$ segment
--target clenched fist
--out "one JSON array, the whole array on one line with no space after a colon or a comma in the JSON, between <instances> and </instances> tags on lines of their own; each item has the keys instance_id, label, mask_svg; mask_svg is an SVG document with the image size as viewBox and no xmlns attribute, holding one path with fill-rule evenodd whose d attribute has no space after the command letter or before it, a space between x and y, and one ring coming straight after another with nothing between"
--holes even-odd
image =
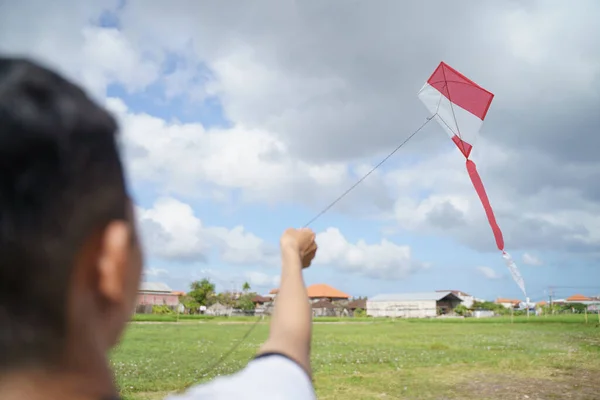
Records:
<instances>
[{"instance_id":1,"label":"clenched fist","mask_svg":"<svg viewBox=\"0 0 600 400\"><path fill-rule=\"evenodd\" d=\"M297 252L301 259L303 269L309 267L316 254L318 247L315 241L315 234L311 229L307 228L298 229L292 228L288 228L281 237L280 244L283 251L292 251Z\"/></svg>"}]
</instances>

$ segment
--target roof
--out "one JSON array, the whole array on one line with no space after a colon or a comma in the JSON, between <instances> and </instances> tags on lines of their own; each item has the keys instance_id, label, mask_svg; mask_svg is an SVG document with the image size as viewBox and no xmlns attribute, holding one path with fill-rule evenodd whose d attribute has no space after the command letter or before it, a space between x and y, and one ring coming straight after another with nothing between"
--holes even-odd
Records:
<instances>
[{"instance_id":1,"label":"roof","mask_svg":"<svg viewBox=\"0 0 600 400\"><path fill-rule=\"evenodd\" d=\"M330 302L331 301L326 300L320 300L312 304L312 308L325 308L332 309L336 307Z\"/></svg>"},{"instance_id":2,"label":"roof","mask_svg":"<svg viewBox=\"0 0 600 400\"><path fill-rule=\"evenodd\" d=\"M258 295L252 299L252 302L257 303L261 303L270 302L273 300L269 297L265 297Z\"/></svg>"},{"instance_id":3,"label":"roof","mask_svg":"<svg viewBox=\"0 0 600 400\"><path fill-rule=\"evenodd\" d=\"M139 291L143 291L164 292L172 292L171 288L167 285L165 283L159 282L142 282L140 286Z\"/></svg>"},{"instance_id":4,"label":"roof","mask_svg":"<svg viewBox=\"0 0 600 400\"><path fill-rule=\"evenodd\" d=\"M472 296L465 292L458 290L436 290L436 292L450 292L458 296Z\"/></svg>"},{"instance_id":5,"label":"roof","mask_svg":"<svg viewBox=\"0 0 600 400\"><path fill-rule=\"evenodd\" d=\"M334 288L326 284L314 284L307 288L308 298L320 298L322 297L327 298L342 298L347 299L351 296Z\"/></svg>"},{"instance_id":6,"label":"roof","mask_svg":"<svg viewBox=\"0 0 600 400\"><path fill-rule=\"evenodd\" d=\"M519 304L522 302L519 300L503 298L499 298L494 301L498 304L502 303Z\"/></svg>"},{"instance_id":7,"label":"roof","mask_svg":"<svg viewBox=\"0 0 600 400\"><path fill-rule=\"evenodd\" d=\"M358 299L348 303L346 307L349 309L366 309L366 299Z\"/></svg>"},{"instance_id":8,"label":"roof","mask_svg":"<svg viewBox=\"0 0 600 400\"><path fill-rule=\"evenodd\" d=\"M172 293L179 296L184 296L187 294L183 291L173 291Z\"/></svg>"},{"instance_id":9,"label":"roof","mask_svg":"<svg viewBox=\"0 0 600 400\"><path fill-rule=\"evenodd\" d=\"M418 301L433 300L438 301L450 295L461 301L457 296L450 292L441 292L435 291L433 292L407 293L393 294L381 294L368 299L369 302L397 301Z\"/></svg>"},{"instance_id":10,"label":"roof","mask_svg":"<svg viewBox=\"0 0 600 400\"><path fill-rule=\"evenodd\" d=\"M577 301L588 301L592 300L592 299L586 296L580 294L576 294L574 295L569 297L565 300L570 302Z\"/></svg>"}]
</instances>

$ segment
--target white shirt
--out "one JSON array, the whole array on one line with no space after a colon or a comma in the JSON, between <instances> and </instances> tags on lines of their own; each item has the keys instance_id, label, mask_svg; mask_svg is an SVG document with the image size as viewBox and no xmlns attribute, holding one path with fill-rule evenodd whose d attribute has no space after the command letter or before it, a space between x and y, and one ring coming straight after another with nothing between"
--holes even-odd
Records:
<instances>
[{"instance_id":1,"label":"white shirt","mask_svg":"<svg viewBox=\"0 0 600 400\"><path fill-rule=\"evenodd\" d=\"M307 373L295 362L284 356L277 354L269 354L254 359L244 369L233 375L220 377L206 383L191 388L183 394L169 396L164 400L198 400L202 399L213 400L235 400L239 399L258 400L316 400L316 395L311 381Z\"/></svg>"}]
</instances>

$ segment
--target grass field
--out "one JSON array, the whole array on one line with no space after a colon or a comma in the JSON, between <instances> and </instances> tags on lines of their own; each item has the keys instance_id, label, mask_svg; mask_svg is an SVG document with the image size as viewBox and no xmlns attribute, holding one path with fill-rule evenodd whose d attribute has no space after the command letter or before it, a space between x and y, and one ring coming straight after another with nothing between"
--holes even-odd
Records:
<instances>
[{"instance_id":1,"label":"grass field","mask_svg":"<svg viewBox=\"0 0 600 400\"><path fill-rule=\"evenodd\" d=\"M596 315L585 324L583 315L554 317L515 318L513 323L506 319L360 321L354 322L319 319L314 325L312 361L316 388L319 399L561 399L600 399L600 330ZM139 317L147 322L132 322L123 342L111 357L122 396L127 400L160 399L169 393L223 374L229 374L242 368L267 335L267 324L260 324L235 352L220 365L203 375L203 370L241 338L249 330L248 318L232 319L182 318L179 323L170 322L170 316Z\"/></svg>"}]
</instances>

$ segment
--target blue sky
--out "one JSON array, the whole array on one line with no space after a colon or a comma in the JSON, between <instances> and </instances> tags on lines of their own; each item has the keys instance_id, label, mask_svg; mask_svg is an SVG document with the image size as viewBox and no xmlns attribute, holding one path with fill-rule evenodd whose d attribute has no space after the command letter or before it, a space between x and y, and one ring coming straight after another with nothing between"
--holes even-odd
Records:
<instances>
[{"instance_id":1,"label":"blue sky","mask_svg":"<svg viewBox=\"0 0 600 400\"><path fill-rule=\"evenodd\" d=\"M476 252L458 243L450 237L445 238L402 231L393 235L382 235L382 224L359 216L348 217L338 212L333 208L311 226L317 232L333 225L343 231L349 241L353 242L362 239L368 242L378 242L384 237L411 247L416 257L432 264L430 268L406 279L398 280L366 279L358 274L348 275L342 271L317 265L306 272L307 284L326 282L355 296L404 291L425 291L443 289L456 289L465 291L479 297L492 299L498 297L523 297L517 286L510 278L498 252ZM288 226L300 226L320 210L291 203L272 206L253 204L247 205L235 202L228 207L208 201L189 201L196 213L207 225L231 227L241 224L248 230L271 243L277 243L280 233ZM163 103L164 91L157 85L139 94L130 95L120 85L112 85L108 91L108 96L122 98L133 111L147 113L169 120L175 119L187 122L199 122L208 127L217 126L227 127L229 123L217 98L193 106L197 114L191 115L181 110L189 106L180 98ZM599 289L595 287L583 285L586 276L590 271L589 265L584 262L574 265L571 259L568 274L562 264L560 255L546 254L543 266L529 266L519 263L532 300L546 299L550 286L567 286L573 289L553 289L558 294L570 295L569 290L594 295ZM231 276L224 280L216 279L221 288L240 287L246 279L241 272L243 268L257 269L272 274L277 270L259 265L243 266L231 266L221 261L218 254L213 254L208 264L199 263L192 265L170 262L150 257L146 266L185 272L189 270L209 268L227 272ZM134 194L140 205L148 207L161 192L154 187L133 183ZM475 266L489 266L500 276L495 279L489 279L476 272ZM155 278L164 280L178 290L186 290L186 282L165 276ZM401 152L389 163L402 162ZM514 252L515 260L521 260L523 252ZM352 202L352 195L342 201ZM266 286L259 286L258 290L265 290Z\"/></svg>"},{"instance_id":2,"label":"blue sky","mask_svg":"<svg viewBox=\"0 0 600 400\"><path fill-rule=\"evenodd\" d=\"M308 221L423 122L427 114L415 93L442 59L496 94L477 149L476 161L505 238L506 248L518 264L532 301L546 299L551 285L558 297L578 293L599 295L600 198L592 191L600 162L581 163L578 157L590 146L597 120L583 121L574 98L583 105L600 104L600 92L589 87L600 75L600 33L591 15L553 2L526 11L529 18L521 19L511 4L478 4L479 21L471 19L474 5L447 7L454 23L440 21L432 31L421 23L425 5L354 8L340 20L280 3L253 6L251 13L230 14L221 3L176 5L167 11L135 1L90 3L82 8L42 4L34 16L28 8L12 4L11 19L0 19L0 36L11 39L0 45L0 51L24 53L50 63L80 83L113 111L121 125L129 177L147 247L147 280L163 281L176 290L186 290L192 280L207 276L225 290L249 280L259 293L275 287L279 270L274 252L282 230ZM354 296L394 292L458 289L482 298L523 297L493 243L493 236L457 151L440 126L430 124L360 186L311 226L318 233L319 255L305 275L307 283L327 283ZM553 128L578 123L571 148L552 147L552 138L565 133ZM572 108L556 113L553 107L568 101ZM550 28L543 22L555 15L563 16ZM484 23L487 35L473 35ZM569 41L555 32L572 31ZM563 120L548 125L559 113ZM540 93L554 93L552 100Z\"/></svg>"}]
</instances>

